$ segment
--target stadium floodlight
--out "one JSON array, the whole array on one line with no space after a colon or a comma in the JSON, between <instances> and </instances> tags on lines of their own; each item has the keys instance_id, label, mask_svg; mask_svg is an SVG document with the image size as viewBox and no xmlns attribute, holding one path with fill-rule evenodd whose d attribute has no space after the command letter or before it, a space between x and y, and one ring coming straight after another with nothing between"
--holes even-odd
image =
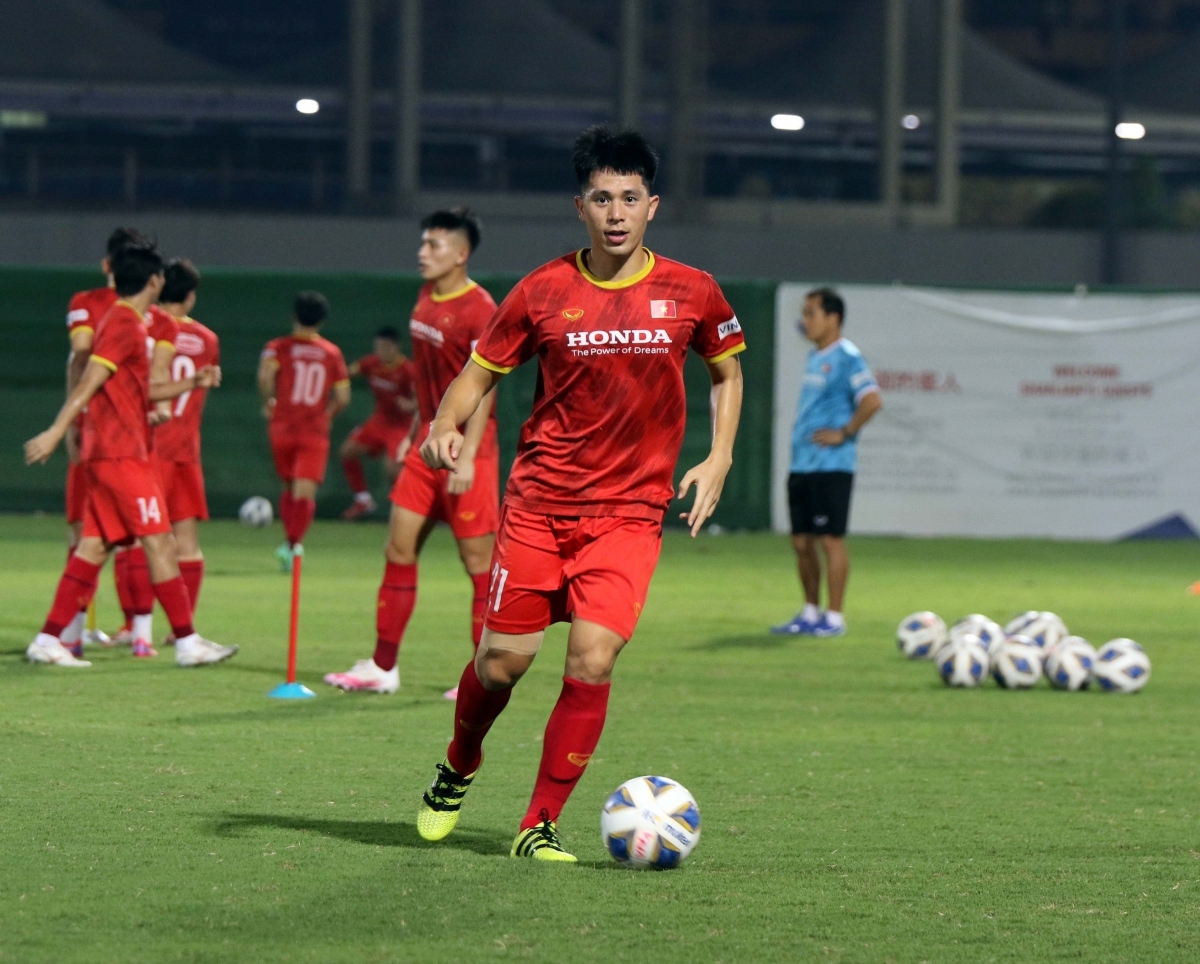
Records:
<instances>
[{"instance_id":1,"label":"stadium floodlight","mask_svg":"<svg viewBox=\"0 0 1200 964\"><path fill-rule=\"evenodd\" d=\"M805 125L804 119L801 115L780 113L776 114L771 117L771 125L775 130L792 131L798 131L803 129Z\"/></svg>"},{"instance_id":2,"label":"stadium floodlight","mask_svg":"<svg viewBox=\"0 0 1200 964\"><path fill-rule=\"evenodd\" d=\"M1118 138L1126 140L1140 140L1144 138L1146 134L1146 129L1143 124L1135 122L1123 122L1117 124L1115 128L1115 133Z\"/></svg>"},{"instance_id":3,"label":"stadium floodlight","mask_svg":"<svg viewBox=\"0 0 1200 964\"><path fill-rule=\"evenodd\" d=\"M320 105L318 101L311 98L302 98L296 102L295 109L302 114L310 115L318 113L320 109Z\"/></svg>"},{"instance_id":4,"label":"stadium floodlight","mask_svg":"<svg viewBox=\"0 0 1200 964\"><path fill-rule=\"evenodd\" d=\"M918 115L909 113L905 115L901 121L902 126L907 130L917 130L920 126L920 119Z\"/></svg>"}]
</instances>

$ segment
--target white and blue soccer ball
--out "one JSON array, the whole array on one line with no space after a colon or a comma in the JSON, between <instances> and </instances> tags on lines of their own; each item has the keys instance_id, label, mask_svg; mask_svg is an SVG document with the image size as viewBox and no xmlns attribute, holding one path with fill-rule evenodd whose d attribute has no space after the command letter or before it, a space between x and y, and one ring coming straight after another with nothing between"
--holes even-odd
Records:
<instances>
[{"instance_id":1,"label":"white and blue soccer ball","mask_svg":"<svg viewBox=\"0 0 1200 964\"><path fill-rule=\"evenodd\" d=\"M943 647L936 656L936 668L943 682L952 687L976 687L986 678L989 667L989 653L979 637L972 634L961 634Z\"/></svg>"},{"instance_id":2,"label":"white and blue soccer ball","mask_svg":"<svg viewBox=\"0 0 1200 964\"><path fill-rule=\"evenodd\" d=\"M1148 656L1140 645L1130 640L1124 638L1111 641L1099 649L1092 670L1093 677L1101 689L1108 692L1129 693L1137 692L1144 687L1151 674L1151 664Z\"/></svg>"},{"instance_id":3,"label":"white and blue soccer ball","mask_svg":"<svg viewBox=\"0 0 1200 964\"><path fill-rule=\"evenodd\" d=\"M1021 635L1025 627L1031 624L1041 616L1041 611L1027 611L1011 619L1004 627L1005 636L1012 636Z\"/></svg>"},{"instance_id":4,"label":"white and blue soccer ball","mask_svg":"<svg viewBox=\"0 0 1200 964\"><path fill-rule=\"evenodd\" d=\"M948 633L944 620L934 612L923 611L912 613L900 622L897 631L897 645L902 654L909 659L932 658L935 654L948 640Z\"/></svg>"},{"instance_id":5,"label":"white and blue soccer ball","mask_svg":"<svg viewBox=\"0 0 1200 964\"><path fill-rule=\"evenodd\" d=\"M985 615L975 613L965 616L960 619L949 629L950 641L969 635L976 636L986 650L990 651L992 647L1005 639L1007 635L1000 625Z\"/></svg>"},{"instance_id":6,"label":"white and blue soccer ball","mask_svg":"<svg viewBox=\"0 0 1200 964\"><path fill-rule=\"evenodd\" d=\"M1008 636L1020 635L1029 639L1043 651L1043 657L1070 634L1063 620L1055 613L1042 611L1027 613L1010 623L1010 627L1018 624L1015 629L1005 628Z\"/></svg>"},{"instance_id":7,"label":"white and blue soccer ball","mask_svg":"<svg viewBox=\"0 0 1200 964\"><path fill-rule=\"evenodd\" d=\"M993 649L989 654L992 675L1000 686L1009 689L1020 689L1033 687L1043 675L1042 650L1030 639L1020 635L1009 637Z\"/></svg>"},{"instance_id":8,"label":"white and blue soccer ball","mask_svg":"<svg viewBox=\"0 0 1200 964\"><path fill-rule=\"evenodd\" d=\"M620 864L635 868L671 869L680 865L694 849L699 839L701 826L699 809L691 793L676 781L660 776L640 776L627 781L617 788L606 801L601 816L602 841L609 854Z\"/></svg>"},{"instance_id":9,"label":"white and blue soccer ball","mask_svg":"<svg viewBox=\"0 0 1200 964\"><path fill-rule=\"evenodd\" d=\"M253 496L246 500L239 509L239 519L242 524L254 527L262 527L270 524L273 520L273 511L271 501L261 496Z\"/></svg>"},{"instance_id":10,"label":"white and blue soccer ball","mask_svg":"<svg viewBox=\"0 0 1200 964\"><path fill-rule=\"evenodd\" d=\"M1057 689L1072 691L1082 690L1088 686L1097 654L1085 638L1070 635L1052 649L1046 657L1044 664L1045 674L1051 686Z\"/></svg>"}]
</instances>

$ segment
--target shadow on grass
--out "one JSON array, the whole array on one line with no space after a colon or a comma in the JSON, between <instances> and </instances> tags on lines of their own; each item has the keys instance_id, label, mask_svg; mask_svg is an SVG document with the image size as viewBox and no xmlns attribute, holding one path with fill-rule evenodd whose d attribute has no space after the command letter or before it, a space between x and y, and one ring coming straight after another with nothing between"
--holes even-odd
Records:
<instances>
[{"instance_id":1,"label":"shadow on grass","mask_svg":"<svg viewBox=\"0 0 1200 964\"><path fill-rule=\"evenodd\" d=\"M697 644L691 648L697 650L752 649L776 649L784 647L793 637L771 635L765 630L759 634L747 634L714 638Z\"/></svg>"},{"instance_id":2,"label":"shadow on grass","mask_svg":"<svg viewBox=\"0 0 1200 964\"><path fill-rule=\"evenodd\" d=\"M452 836L441 842L431 843L421 838L413 824L404 822L360 821L306 818L272 814L249 813L245 814L229 814L214 825L214 835L222 837L236 837L245 829L265 828L307 832L371 846L409 848L430 850L440 848L466 850L485 856L508 856L512 837L490 830L457 829Z\"/></svg>"},{"instance_id":3,"label":"shadow on grass","mask_svg":"<svg viewBox=\"0 0 1200 964\"><path fill-rule=\"evenodd\" d=\"M394 713L426 707L442 702L439 694L436 700L432 698L401 700L392 699L385 701L375 696L353 696L330 689L321 688L316 699L304 700L277 700L269 698L264 688L262 708L227 711L218 711L175 716L170 721L180 725L199 726L234 723L269 722L293 719L289 714L302 715L307 718L324 717L354 713Z\"/></svg>"}]
</instances>

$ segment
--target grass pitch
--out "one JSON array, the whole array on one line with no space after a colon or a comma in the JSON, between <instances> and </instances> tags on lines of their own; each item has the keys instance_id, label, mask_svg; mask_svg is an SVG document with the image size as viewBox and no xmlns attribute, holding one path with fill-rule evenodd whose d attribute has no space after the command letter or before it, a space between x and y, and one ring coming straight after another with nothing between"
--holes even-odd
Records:
<instances>
[{"instance_id":1,"label":"grass pitch","mask_svg":"<svg viewBox=\"0 0 1200 964\"><path fill-rule=\"evenodd\" d=\"M307 545L300 673L320 697L305 704L273 704L264 694L283 674L288 579L273 571L277 534L214 522L203 533L210 566L197 624L215 639L243 647L231 665L182 672L169 659L134 661L126 651L94 651L91 671L30 667L20 658L45 611L62 562L61 520L0 517L0 961L464 961L499 960L866 961L1197 960L1200 956L1199 600L1182 591L1200 572L1193 545L855 540L849 637L837 641L777 640L764 629L796 608L788 544L767 534L689 540L671 533L638 634L618 665L607 729L595 758L563 816L564 842L582 858L579 867L538 866L506 857L536 771L542 727L558 691L565 631L558 627L487 742L487 760L451 839L428 846L414 832L415 804L450 736L451 708L439 696L466 663L468 586L446 533L434 536L422 561L418 606L402 655L403 691L396 697L349 696L324 688L319 675L370 653L382 527L317 524ZM897 620L913 609L931 608L949 618L974 610L1002 618L1031 607L1053 609L1093 642L1128 634L1145 643L1154 677L1138 696L943 689L930 663L901 660L891 640ZM652 771L678 778L698 797L704 821L701 845L682 870L662 874L621 871L604 856L597 823L603 797L625 778ZM113 623L112 581L106 571L99 603L104 624Z\"/></svg>"}]
</instances>

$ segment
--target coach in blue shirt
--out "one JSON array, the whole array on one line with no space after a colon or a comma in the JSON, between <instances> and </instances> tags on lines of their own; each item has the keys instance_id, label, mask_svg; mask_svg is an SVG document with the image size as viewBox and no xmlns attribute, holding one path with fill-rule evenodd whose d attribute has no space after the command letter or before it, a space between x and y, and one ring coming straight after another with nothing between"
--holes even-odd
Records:
<instances>
[{"instance_id":1,"label":"coach in blue shirt","mask_svg":"<svg viewBox=\"0 0 1200 964\"><path fill-rule=\"evenodd\" d=\"M849 569L845 540L856 460L857 434L882 407L878 385L859 349L841 335L846 312L843 299L832 289L820 288L807 293L799 329L815 346L809 353L792 438L792 450L788 488L792 535L805 602L804 609L788 622L772 628L773 634L839 636L847 631L842 608ZM823 553L828 594L828 608L822 613L820 604Z\"/></svg>"}]
</instances>

